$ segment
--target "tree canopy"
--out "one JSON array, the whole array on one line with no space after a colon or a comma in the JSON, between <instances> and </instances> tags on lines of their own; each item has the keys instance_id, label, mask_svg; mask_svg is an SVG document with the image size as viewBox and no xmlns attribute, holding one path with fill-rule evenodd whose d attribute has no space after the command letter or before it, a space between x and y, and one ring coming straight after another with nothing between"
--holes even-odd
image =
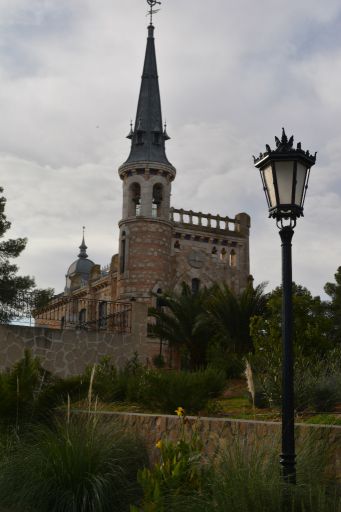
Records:
<instances>
[{"instance_id":1,"label":"tree canopy","mask_svg":"<svg viewBox=\"0 0 341 512\"><path fill-rule=\"evenodd\" d=\"M324 288L325 293L329 296L331 300L328 305L328 309L332 325L331 331L330 333L331 337L335 343L341 344L341 267L338 267L337 271L334 276L335 278L335 283L327 282Z\"/></svg>"},{"instance_id":2,"label":"tree canopy","mask_svg":"<svg viewBox=\"0 0 341 512\"><path fill-rule=\"evenodd\" d=\"M7 323L21 310L29 308L30 304L22 300L25 293L33 290L35 286L35 282L33 278L29 276L23 276L17 275L18 271L18 266L11 261L19 256L25 248L27 243L27 238L4 239L6 232L10 229L11 224L7 219L5 212L6 199L2 194L4 189L0 186L0 323ZM32 298L32 307L38 307L51 298L54 292L51 288L46 290L35 290L35 294Z\"/></svg>"}]
</instances>

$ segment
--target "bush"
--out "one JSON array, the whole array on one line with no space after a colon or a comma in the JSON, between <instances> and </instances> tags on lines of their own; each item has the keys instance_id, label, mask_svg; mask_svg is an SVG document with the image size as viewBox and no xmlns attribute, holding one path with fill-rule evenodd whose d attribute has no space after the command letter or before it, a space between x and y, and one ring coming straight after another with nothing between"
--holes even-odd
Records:
<instances>
[{"instance_id":1,"label":"bush","mask_svg":"<svg viewBox=\"0 0 341 512\"><path fill-rule=\"evenodd\" d=\"M296 352L294 373L295 375L295 407L297 411L312 410L319 412L331 412L337 403L341 401L341 350L336 349L325 354L325 356L318 359L311 357L304 356L298 351ZM282 366L281 357L277 354L275 349L268 348L260 350L250 357L251 364L254 371L256 393L261 404L265 400L269 406L281 406L282 380Z\"/></svg>"},{"instance_id":2,"label":"bush","mask_svg":"<svg viewBox=\"0 0 341 512\"><path fill-rule=\"evenodd\" d=\"M155 409L167 413L173 413L180 403L188 412L195 413L203 409L210 399L217 396L223 391L225 384L225 377L223 372L210 368L192 373L188 372L171 372L158 369L145 369L139 363L135 356L122 370L116 370L108 358L103 359L96 367L93 383L93 395L104 401L123 401L139 403L150 409ZM84 382L89 383L89 375L92 368L88 368L83 378Z\"/></svg>"},{"instance_id":3,"label":"bush","mask_svg":"<svg viewBox=\"0 0 341 512\"><path fill-rule=\"evenodd\" d=\"M180 403L187 413L196 413L203 409L211 398L218 396L223 391L225 384L225 378L224 373L209 368L205 370L191 373L189 372L168 372L153 370L147 370L140 376L138 384L138 395L137 400L146 406L154 408L166 413L173 413Z\"/></svg>"},{"instance_id":4,"label":"bush","mask_svg":"<svg viewBox=\"0 0 341 512\"><path fill-rule=\"evenodd\" d=\"M192 495L201 491L208 476L210 469L203 456L203 443L195 429L191 433L186 433L185 428L186 419L183 415L183 409L180 407L176 410L179 417L179 437L177 442L166 439L160 439L155 446L160 450L160 461L155 464L151 469L145 468L138 473L138 479L142 487L144 493L142 502L143 512L163 511L168 509L170 505L178 495ZM131 512L139 512L138 508L132 507Z\"/></svg>"},{"instance_id":5,"label":"bush","mask_svg":"<svg viewBox=\"0 0 341 512\"><path fill-rule=\"evenodd\" d=\"M244 368L244 357L236 353L226 350L220 345L212 342L208 348L208 362L209 366L216 369L220 371L224 371L226 379L239 378L243 374Z\"/></svg>"},{"instance_id":6,"label":"bush","mask_svg":"<svg viewBox=\"0 0 341 512\"><path fill-rule=\"evenodd\" d=\"M82 376L72 376L64 378L55 378L49 385L45 387L37 397L35 412L35 419L39 421L45 421L50 419L54 412L56 407L67 404L68 396L74 402L84 400L87 396L90 381Z\"/></svg>"},{"instance_id":7,"label":"bush","mask_svg":"<svg viewBox=\"0 0 341 512\"><path fill-rule=\"evenodd\" d=\"M123 512L129 510L129 503L135 503L141 493L136 479L137 471L147 463L146 451L140 442L122 432L117 425L100 423L93 417L86 415L74 416L68 423L58 423L52 428L45 427L36 428L19 443L2 461L2 469L0 475L0 499L3 506L19 511L62 512Z\"/></svg>"},{"instance_id":8,"label":"bush","mask_svg":"<svg viewBox=\"0 0 341 512\"><path fill-rule=\"evenodd\" d=\"M0 374L0 415L2 423L13 424L17 426L33 421L38 413L38 404L40 396L54 380L50 373L42 367L38 358L32 356L30 351L26 350L22 359L16 363L10 371Z\"/></svg>"},{"instance_id":9,"label":"bush","mask_svg":"<svg viewBox=\"0 0 341 512\"><path fill-rule=\"evenodd\" d=\"M159 355L155 355L152 360L153 364L156 368L164 368L165 366L165 360L162 354L157 354Z\"/></svg>"}]
</instances>

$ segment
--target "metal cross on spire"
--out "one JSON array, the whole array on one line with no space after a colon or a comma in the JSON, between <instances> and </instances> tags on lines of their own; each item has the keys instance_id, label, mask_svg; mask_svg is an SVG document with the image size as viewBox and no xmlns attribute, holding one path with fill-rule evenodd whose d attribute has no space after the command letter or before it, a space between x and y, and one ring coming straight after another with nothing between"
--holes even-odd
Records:
<instances>
[{"instance_id":1,"label":"metal cross on spire","mask_svg":"<svg viewBox=\"0 0 341 512\"><path fill-rule=\"evenodd\" d=\"M157 5L161 5L161 2L157 0L147 0L148 5L149 3L150 9L147 14L148 15L150 16L150 25L152 25L153 18L153 14L156 14L161 9L155 9L153 8Z\"/></svg>"}]
</instances>

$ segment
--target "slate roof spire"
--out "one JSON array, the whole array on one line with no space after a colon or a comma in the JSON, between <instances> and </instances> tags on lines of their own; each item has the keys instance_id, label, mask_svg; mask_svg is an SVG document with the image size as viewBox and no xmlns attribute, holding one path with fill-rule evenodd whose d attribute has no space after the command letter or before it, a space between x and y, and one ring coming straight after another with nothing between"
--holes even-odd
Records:
<instances>
[{"instance_id":1,"label":"slate roof spire","mask_svg":"<svg viewBox=\"0 0 341 512\"><path fill-rule=\"evenodd\" d=\"M151 23L148 27L148 36L140 91L136 116L133 130L131 126L130 132L127 138L131 139L131 149L129 157L125 163L132 163L144 161L169 164L165 151L165 141L169 139L167 132L163 130L162 116L160 95L154 37L154 27Z\"/></svg>"},{"instance_id":2,"label":"slate roof spire","mask_svg":"<svg viewBox=\"0 0 341 512\"><path fill-rule=\"evenodd\" d=\"M80 258L84 259L88 258L88 256L86 252L87 248L86 244L85 243L84 233L85 231L85 226L83 226L83 236L81 245L79 246L80 252L78 256L78 258Z\"/></svg>"}]
</instances>

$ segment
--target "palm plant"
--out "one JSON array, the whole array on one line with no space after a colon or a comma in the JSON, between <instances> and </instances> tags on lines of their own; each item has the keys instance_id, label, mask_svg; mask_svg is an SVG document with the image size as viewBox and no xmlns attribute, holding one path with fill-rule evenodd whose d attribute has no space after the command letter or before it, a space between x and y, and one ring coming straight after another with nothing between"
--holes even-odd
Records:
<instances>
[{"instance_id":1,"label":"palm plant","mask_svg":"<svg viewBox=\"0 0 341 512\"><path fill-rule=\"evenodd\" d=\"M266 296L263 291L267 283L262 283L255 287L250 285L239 295L235 294L226 284L220 285L216 284L212 289L206 301L206 312L211 330L214 335L215 340L223 348L229 352L236 353L240 355L244 355L253 350L252 339L250 333L250 321L253 316L259 316L264 313L266 306Z\"/></svg>"},{"instance_id":2,"label":"palm plant","mask_svg":"<svg viewBox=\"0 0 341 512\"><path fill-rule=\"evenodd\" d=\"M155 323L150 326L152 333L160 338L168 341L171 348L181 349L184 348L189 356L189 363L191 370L205 366L206 362L206 355L209 338L209 332L208 325L204 316L204 303L207 297L208 292L205 288L193 294L187 283L182 283L181 293L170 292L163 295L162 300L164 308L149 308L149 315L155 318Z\"/></svg>"}]
</instances>

